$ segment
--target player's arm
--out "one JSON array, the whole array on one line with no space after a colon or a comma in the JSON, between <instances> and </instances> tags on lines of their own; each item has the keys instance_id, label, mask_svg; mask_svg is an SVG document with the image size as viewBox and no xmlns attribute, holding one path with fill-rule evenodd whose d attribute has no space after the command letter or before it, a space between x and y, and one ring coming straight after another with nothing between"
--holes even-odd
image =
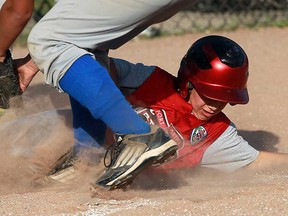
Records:
<instances>
[{"instance_id":1,"label":"player's arm","mask_svg":"<svg viewBox=\"0 0 288 216\"><path fill-rule=\"evenodd\" d=\"M113 64L110 63L110 74L112 78L116 77L118 86L121 90L123 94L127 96L128 95L135 91L138 87L142 85L145 80L155 71L156 66L148 66L141 63L137 63L135 64L122 59L114 58L110 59Z\"/></svg>"},{"instance_id":2,"label":"player's arm","mask_svg":"<svg viewBox=\"0 0 288 216\"><path fill-rule=\"evenodd\" d=\"M275 168L283 168L287 167L288 163L288 154L286 153L280 153L272 152L260 151L258 156L255 161L250 164L249 164L248 168L250 169L259 170Z\"/></svg>"},{"instance_id":3,"label":"player's arm","mask_svg":"<svg viewBox=\"0 0 288 216\"><path fill-rule=\"evenodd\" d=\"M0 11L0 62L3 62L6 56L6 52L20 34L33 14L34 4L34 0L6 0L2 7Z\"/></svg>"}]
</instances>

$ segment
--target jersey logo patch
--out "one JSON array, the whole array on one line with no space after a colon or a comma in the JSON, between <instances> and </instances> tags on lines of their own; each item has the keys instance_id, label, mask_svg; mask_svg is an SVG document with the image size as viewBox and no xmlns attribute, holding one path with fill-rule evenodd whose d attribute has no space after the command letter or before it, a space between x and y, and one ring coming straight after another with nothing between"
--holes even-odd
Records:
<instances>
[{"instance_id":1,"label":"jersey logo patch","mask_svg":"<svg viewBox=\"0 0 288 216\"><path fill-rule=\"evenodd\" d=\"M190 143L193 145L197 144L202 141L206 138L208 134L206 130L203 126L199 126L199 127L193 129L192 134L191 132Z\"/></svg>"}]
</instances>

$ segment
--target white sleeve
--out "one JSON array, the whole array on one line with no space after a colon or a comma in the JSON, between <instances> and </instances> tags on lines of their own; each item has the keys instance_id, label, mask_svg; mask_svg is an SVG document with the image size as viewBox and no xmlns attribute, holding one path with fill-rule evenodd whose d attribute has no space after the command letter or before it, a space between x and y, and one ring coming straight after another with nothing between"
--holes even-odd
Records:
<instances>
[{"instance_id":1,"label":"white sleeve","mask_svg":"<svg viewBox=\"0 0 288 216\"><path fill-rule=\"evenodd\" d=\"M141 63L134 64L127 61L121 59L113 58L113 61L115 65L117 72L119 80L118 81L118 85L123 88L128 88L135 89L139 87L154 71L156 67L157 66L147 66Z\"/></svg>"},{"instance_id":2,"label":"white sleeve","mask_svg":"<svg viewBox=\"0 0 288 216\"><path fill-rule=\"evenodd\" d=\"M213 144L208 147L204 154L201 162L201 166L216 169L225 172L232 172L249 164L255 160L258 156L259 152L251 146L239 135L235 126L232 122L219 138L217 138Z\"/></svg>"}]
</instances>

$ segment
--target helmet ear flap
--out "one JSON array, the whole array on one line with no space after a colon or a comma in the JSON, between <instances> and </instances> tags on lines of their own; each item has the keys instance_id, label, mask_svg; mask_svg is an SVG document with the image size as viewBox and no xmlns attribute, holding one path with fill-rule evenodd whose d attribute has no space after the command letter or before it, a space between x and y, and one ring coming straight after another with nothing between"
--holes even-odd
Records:
<instances>
[{"instance_id":1,"label":"helmet ear flap","mask_svg":"<svg viewBox=\"0 0 288 216\"><path fill-rule=\"evenodd\" d=\"M188 85L187 83L188 87L189 88L187 89L192 90L194 87L191 81L188 81Z\"/></svg>"},{"instance_id":2,"label":"helmet ear flap","mask_svg":"<svg viewBox=\"0 0 288 216\"><path fill-rule=\"evenodd\" d=\"M180 96L184 98L185 99L187 98L188 94L188 86L186 82L185 77L183 76L186 64L187 64L186 55L182 58L182 59L180 63L180 67L179 67L177 79L179 91Z\"/></svg>"},{"instance_id":3,"label":"helmet ear flap","mask_svg":"<svg viewBox=\"0 0 288 216\"><path fill-rule=\"evenodd\" d=\"M179 93L182 98L186 99L188 96L188 83L184 84L183 82L181 83L180 84L179 89Z\"/></svg>"},{"instance_id":4,"label":"helmet ear flap","mask_svg":"<svg viewBox=\"0 0 288 216\"><path fill-rule=\"evenodd\" d=\"M189 97L187 96L189 96L191 92L194 87L192 83L188 81L188 82L185 83L181 83L180 86L179 90L180 96L184 98L185 99Z\"/></svg>"},{"instance_id":5,"label":"helmet ear flap","mask_svg":"<svg viewBox=\"0 0 288 216\"><path fill-rule=\"evenodd\" d=\"M183 97L185 99L189 96L192 89L194 88L192 82L190 82L187 78L186 73L187 75L187 62L188 64L187 57L187 53L182 59L180 65L180 67L178 73L178 77L177 75L178 80L179 92L182 98Z\"/></svg>"},{"instance_id":6,"label":"helmet ear flap","mask_svg":"<svg viewBox=\"0 0 288 216\"><path fill-rule=\"evenodd\" d=\"M194 87L192 83L192 82L189 81L187 84L188 91L189 95Z\"/></svg>"}]
</instances>

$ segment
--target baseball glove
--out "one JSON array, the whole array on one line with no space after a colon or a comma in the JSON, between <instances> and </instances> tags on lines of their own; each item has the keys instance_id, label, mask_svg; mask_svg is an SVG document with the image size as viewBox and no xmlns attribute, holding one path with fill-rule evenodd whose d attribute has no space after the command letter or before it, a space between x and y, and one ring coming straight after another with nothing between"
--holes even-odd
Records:
<instances>
[{"instance_id":1,"label":"baseball glove","mask_svg":"<svg viewBox=\"0 0 288 216\"><path fill-rule=\"evenodd\" d=\"M6 58L4 62L0 62L0 108L6 109L10 108L9 99L18 95L22 94L19 83L19 77L17 71L14 69L13 64L13 60L10 52L9 49L6 53Z\"/></svg>"}]
</instances>

